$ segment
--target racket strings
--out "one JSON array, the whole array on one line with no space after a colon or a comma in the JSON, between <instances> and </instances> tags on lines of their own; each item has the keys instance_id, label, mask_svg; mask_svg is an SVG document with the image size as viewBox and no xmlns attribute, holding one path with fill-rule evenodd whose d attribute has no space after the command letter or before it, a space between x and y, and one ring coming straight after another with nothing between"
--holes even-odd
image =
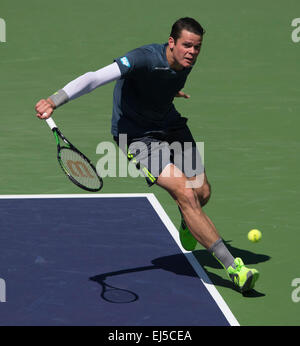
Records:
<instances>
[{"instance_id":1,"label":"racket strings","mask_svg":"<svg viewBox=\"0 0 300 346\"><path fill-rule=\"evenodd\" d=\"M62 148L60 152L60 161L62 166L66 173L80 184L90 189L98 189L102 186L99 178L93 168L88 161L82 156L78 153L72 149L68 148Z\"/></svg>"}]
</instances>

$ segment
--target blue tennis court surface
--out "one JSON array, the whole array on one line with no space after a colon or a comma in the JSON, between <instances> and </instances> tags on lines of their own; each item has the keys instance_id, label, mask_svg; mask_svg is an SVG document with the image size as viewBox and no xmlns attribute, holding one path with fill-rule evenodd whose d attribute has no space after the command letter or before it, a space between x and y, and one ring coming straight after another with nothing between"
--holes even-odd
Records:
<instances>
[{"instance_id":1,"label":"blue tennis court surface","mask_svg":"<svg viewBox=\"0 0 300 346\"><path fill-rule=\"evenodd\" d=\"M75 198L63 197L52 197L0 198L1 223L0 242L0 276L6 283L5 300L0 303L0 325L88 325L111 326L182 326L229 325L228 321L171 235L147 197L121 197L89 198L84 196Z\"/></svg>"}]
</instances>

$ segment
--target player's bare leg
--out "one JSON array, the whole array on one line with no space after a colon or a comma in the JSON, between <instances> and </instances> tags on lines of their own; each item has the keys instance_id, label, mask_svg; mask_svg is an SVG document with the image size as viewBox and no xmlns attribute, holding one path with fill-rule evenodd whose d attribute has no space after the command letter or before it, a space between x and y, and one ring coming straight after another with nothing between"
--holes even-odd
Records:
<instances>
[{"instance_id":1,"label":"player's bare leg","mask_svg":"<svg viewBox=\"0 0 300 346\"><path fill-rule=\"evenodd\" d=\"M171 195L179 206L189 230L201 245L208 249L220 238L220 236L214 224L204 212L200 203L201 198L197 198L201 195L201 189L203 192L207 189L202 184L202 188L198 185L197 190L189 185L189 181L185 175L174 165L170 164L164 170L160 176L158 177L157 184L167 190Z\"/></svg>"},{"instance_id":2,"label":"player's bare leg","mask_svg":"<svg viewBox=\"0 0 300 346\"><path fill-rule=\"evenodd\" d=\"M210 198L211 194L211 186L209 183L205 172L201 173L203 174L198 175L195 177L189 178L187 177L189 184L186 186L193 188L199 201L202 208L207 204Z\"/></svg>"},{"instance_id":3,"label":"player's bare leg","mask_svg":"<svg viewBox=\"0 0 300 346\"><path fill-rule=\"evenodd\" d=\"M243 292L247 291L252 289L259 276L258 270L252 269L245 268L243 261L239 258L234 259L223 242L215 226L208 216L204 212L201 205L201 200L203 206L203 201L207 202L210 194L209 184L204 183L200 186L191 185L189 179L175 166L170 163L163 171L157 180L157 184L167 190L178 204L186 223L190 231L197 241L205 247L221 264L226 270L228 275L235 285Z\"/></svg>"}]
</instances>

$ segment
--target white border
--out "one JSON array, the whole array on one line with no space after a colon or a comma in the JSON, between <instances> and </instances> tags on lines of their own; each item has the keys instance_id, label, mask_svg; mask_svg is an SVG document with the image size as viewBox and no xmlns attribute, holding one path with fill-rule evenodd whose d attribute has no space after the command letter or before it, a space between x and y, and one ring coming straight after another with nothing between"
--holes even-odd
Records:
<instances>
[{"instance_id":1,"label":"white border","mask_svg":"<svg viewBox=\"0 0 300 346\"><path fill-rule=\"evenodd\" d=\"M44 199L51 198L105 198L118 197L116 198L125 197L145 197L149 199L148 197L154 194L148 193L115 193L117 194L112 193L110 194L42 194L26 195L28 194L20 195L0 195L0 199L31 199L46 198Z\"/></svg>"},{"instance_id":2,"label":"white border","mask_svg":"<svg viewBox=\"0 0 300 346\"><path fill-rule=\"evenodd\" d=\"M0 195L0 199L20 199L65 198L108 198L115 197L119 198L126 197L146 197L170 233L180 249L184 254L206 288L211 295L231 326L240 326L240 325L226 303L213 284L200 264L195 257L192 252L186 251L181 245L179 237L179 233L177 229L174 225L153 193L125 193L117 194L112 193L110 194L57 194L13 195Z\"/></svg>"},{"instance_id":3,"label":"white border","mask_svg":"<svg viewBox=\"0 0 300 346\"><path fill-rule=\"evenodd\" d=\"M211 295L231 326L240 326L240 325L229 308L226 303L213 284L200 264L195 257L192 252L185 250L181 245L179 237L179 233L177 229L172 222L157 199L153 194L149 194L148 199L157 213L177 244L188 260L204 285Z\"/></svg>"}]
</instances>

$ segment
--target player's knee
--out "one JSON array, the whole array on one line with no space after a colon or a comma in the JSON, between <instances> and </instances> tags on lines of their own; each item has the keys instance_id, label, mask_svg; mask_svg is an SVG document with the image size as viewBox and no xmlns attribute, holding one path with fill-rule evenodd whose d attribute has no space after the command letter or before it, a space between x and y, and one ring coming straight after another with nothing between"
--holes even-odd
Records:
<instances>
[{"instance_id":1,"label":"player's knee","mask_svg":"<svg viewBox=\"0 0 300 346\"><path fill-rule=\"evenodd\" d=\"M194 189L190 188L183 187L177 190L176 199L181 209L190 208L190 207L195 208L197 208L198 207L197 196L195 193Z\"/></svg>"},{"instance_id":2,"label":"player's knee","mask_svg":"<svg viewBox=\"0 0 300 346\"><path fill-rule=\"evenodd\" d=\"M197 193L197 194L200 204L202 207L206 205L208 202L211 196L211 185L207 182L205 182L205 183Z\"/></svg>"}]
</instances>

